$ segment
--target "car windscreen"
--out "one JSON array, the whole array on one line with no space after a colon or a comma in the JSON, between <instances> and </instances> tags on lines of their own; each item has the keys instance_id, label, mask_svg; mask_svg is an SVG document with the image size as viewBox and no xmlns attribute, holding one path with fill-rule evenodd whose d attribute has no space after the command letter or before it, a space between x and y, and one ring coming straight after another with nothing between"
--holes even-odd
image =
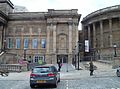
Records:
<instances>
[{"instance_id":1,"label":"car windscreen","mask_svg":"<svg viewBox=\"0 0 120 89\"><path fill-rule=\"evenodd\" d=\"M51 68L47 67L36 67L38 68L34 68L32 72L35 73L46 73L51 71Z\"/></svg>"}]
</instances>

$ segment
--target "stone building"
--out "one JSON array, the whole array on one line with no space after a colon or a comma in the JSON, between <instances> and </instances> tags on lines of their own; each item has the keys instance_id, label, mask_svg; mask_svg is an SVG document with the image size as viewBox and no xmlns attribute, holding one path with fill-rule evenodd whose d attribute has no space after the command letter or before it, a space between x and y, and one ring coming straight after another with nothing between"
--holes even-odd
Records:
<instances>
[{"instance_id":1,"label":"stone building","mask_svg":"<svg viewBox=\"0 0 120 89\"><path fill-rule=\"evenodd\" d=\"M42 62L52 63L56 63L59 58L61 61L62 62L71 62L72 60L72 51L76 44L78 40L78 28L79 22L81 15L76 12L78 11L77 9L65 10L60 10L48 9L48 12L13 12L14 7L11 1L9 0L0 0L0 35L1 53L4 49L6 52L6 56L7 54L7 53L16 55L17 56L12 58L8 57L2 58L1 59L2 64L5 59L8 61L5 63L10 63L8 62L18 60L22 59L27 60L33 62L37 62L40 60L44 61ZM15 58L14 60L12 59Z\"/></svg>"},{"instance_id":2,"label":"stone building","mask_svg":"<svg viewBox=\"0 0 120 89\"><path fill-rule=\"evenodd\" d=\"M84 52L84 56L88 56L95 54L95 56L98 56L98 58L103 59L112 59L117 53L117 56L120 56L120 5L115 5L117 6L113 6L101 9L96 11L89 14L84 18L83 18L82 22L82 26L84 37L84 41L87 40L89 41L89 50L88 52Z\"/></svg>"}]
</instances>

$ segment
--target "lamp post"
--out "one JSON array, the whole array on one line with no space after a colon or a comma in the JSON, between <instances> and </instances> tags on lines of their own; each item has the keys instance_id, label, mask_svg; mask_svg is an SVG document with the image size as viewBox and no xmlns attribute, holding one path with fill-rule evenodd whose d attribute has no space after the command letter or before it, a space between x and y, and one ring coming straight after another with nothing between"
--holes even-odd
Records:
<instances>
[{"instance_id":1,"label":"lamp post","mask_svg":"<svg viewBox=\"0 0 120 89\"><path fill-rule=\"evenodd\" d=\"M116 49L117 45L115 44L113 45L114 49L114 57L117 57Z\"/></svg>"},{"instance_id":2,"label":"lamp post","mask_svg":"<svg viewBox=\"0 0 120 89\"><path fill-rule=\"evenodd\" d=\"M26 61L26 48L24 48L24 61Z\"/></svg>"},{"instance_id":3,"label":"lamp post","mask_svg":"<svg viewBox=\"0 0 120 89\"><path fill-rule=\"evenodd\" d=\"M76 45L75 47L75 70L76 68Z\"/></svg>"},{"instance_id":4,"label":"lamp post","mask_svg":"<svg viewBox=\"0 0 120 89\"><path fill-rule=\"evenodd\" d=\"M6 48L6 38L4 41L4 52Z\"/></svg>"},{"instance_id":5,"label":"lamp post","mask_svg":"<svg viewBox=\"0 0 120 89\"><path fill-rule=\"evenodd\" d=\"M80 43L79 40L77 46L78 44L78 71L79 69L79 65L80 59L79 58L80 54L79 56L80 48Z\"/></svg>"}]
</instances>

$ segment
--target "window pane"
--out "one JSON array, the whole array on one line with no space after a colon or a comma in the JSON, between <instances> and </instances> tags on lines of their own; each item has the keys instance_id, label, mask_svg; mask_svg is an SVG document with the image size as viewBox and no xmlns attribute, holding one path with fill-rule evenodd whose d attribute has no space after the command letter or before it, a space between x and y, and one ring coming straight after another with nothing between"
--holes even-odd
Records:
<instances>
[{"instance_id":1,"label":"window pane","mask_svg":"<svg viewBox=\"0 0 120 89\"><path fill-rule=\"evenodd\" d=\"M1 44L2 44L0 39L0 50L2 48Z\"/></svg>"},{"instance_id":2,"label":"window pane","mask_svg":"<svg viewBox=\"0 0 120 89\"><path fill-rule=\"evenodd\" d=\"M33 39L32 42L32 48L37 48L37 39Z\"/></svg>"},{"instance_id":3,"label":"window pane","mask_svg":"<svg viewBox=\"0 0 120 89\"><path fill-rule=\"evenodd\" d=\"M8 44L7 43L7 48L12 48L13 42L12 43L12 38L8 38L7 42Z\"/></svg>"},{"instance_id":4,"label":"window pane","mask_svg":"<svg viewBox=\"0 0 120 89\"><path fill-rule=\"evenodd\" d=\"M28 48L28 39L26 37L24 40L24 48Z\"/></svg>"},{"instance_id":5,"label":"window pane","mask_svg":"<svg viewBox=\"0 0 120 89\"><path fill-rule=\"evenodd\" d=\"M41 41L41 46L42 48L46 48L46 41L47 40L43 39Z\"/></svg>"},{"instance_id":6,"label":"window pane","mask_svg":"<svg viewBox=\"0 0 120 89\"><path fill-rule=\"evenodd\" d=\"M20 39L17 38L16 41L16 48L20 48Z\"/></svg>"}]
</instances>

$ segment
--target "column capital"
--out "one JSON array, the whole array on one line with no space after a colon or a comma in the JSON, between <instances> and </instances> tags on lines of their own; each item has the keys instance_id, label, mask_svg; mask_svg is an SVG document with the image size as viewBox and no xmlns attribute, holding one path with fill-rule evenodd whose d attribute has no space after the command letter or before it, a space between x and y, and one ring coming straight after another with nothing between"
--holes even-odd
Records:
<instances>
[{"instance_id":1,"label":"column capital","mask_svg":"<svg viewBox=\"0 0 120 89\"><path fill-rule=\"evenodd\" d=\"M73 23L74 22L70 21L69 20L68 25L72 25Z\"/></svg>"}]
</instances>

